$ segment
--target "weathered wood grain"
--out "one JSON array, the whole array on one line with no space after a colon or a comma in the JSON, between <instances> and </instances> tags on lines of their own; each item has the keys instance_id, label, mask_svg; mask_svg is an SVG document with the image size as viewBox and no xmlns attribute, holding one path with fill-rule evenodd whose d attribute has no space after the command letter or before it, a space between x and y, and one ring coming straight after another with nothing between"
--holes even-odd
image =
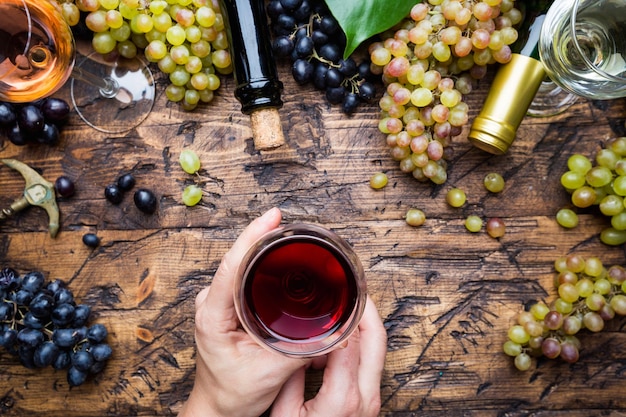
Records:
<instances>
[{"instance_id":1,"label":"weathered wood grain","mask_svg":"<svg viewBox=\"0 0 626 417\"><path fill-rule=\"evenodd\" d=\"M61 231L55 240L48 237L46 213L34 207L0 224L0 265L26 271L35 269L68 281L77 298L93 306L94 320L108 326L114 355L105 371L93 381L70 390L61 371L24 369L5 353L0 354L0 416L175 415L192 386L195 356L193 336L194 296L210 282L221 258L248 222L273 205L282 208L286 222L317 222L332 228L354 246L366 269L369 290L385 322L389 338L387 362L382 385L383 405L381 416L580 416L625 416L626 343L625 320L616 318L602 333L583 338L582 358L575 366L541 359L530 372L520 373L500 351L509 324L527 302L554 297L552 265L556 257L572 252L600 256L607 264L624 264L624 250L602 245L597 235L608 222L591 210L582 214L580 227L566 231L555 224L554 213L569 201L558 182L569 155L578 151L592 156L610 138L625 134L626 101L598 102L581 101L564 114L548 119L526 119L509 154L493 157L469 146L465 132L454 140L455 156L450 164L448 181L443 187L419 183L399 170L377 128L377 105L364 106L351 118L325 103L318 91L294 85L284 64L279 71L285 84L282 120L288 147L263 154L253 150L248 116L241 115L228 78L213 104L188 114L166 101L161 80L155 110L140 128L116 138L89 130L73 115L58 147L16 147L2 139L0 157L14 157L32 165L52 181L63 173L76 180L77 194L61 201ZM135 174L137 186L152 189L159 197L159 210L152 216L137 211L129 194L118 206L104 200L104 187L126 171ZM466 231L462 222L469 213L505 219L507 234L499 240ZM21 194L24 184L18 173L0 166L1 202L3 207ZM178 167L177 156L184 147L196 150L204 165L197 178L186 174ZM202 204L188 209L180 202L183 187L197 180L205 193ZM485 191L481 181L488 172L500 172L508 182L504 192L495 196ZM448 207L443 196L452 185L465 189L469 201L461 210ZM410 228L402 217L412 206L424 210L428 218L424 227ZM369 176L380 169L390 176L389 186L377 192L368 187ZM468 101L475 117L490 82L481 82ZM96 232L103 242L96 250L85 247L80 240L85 232Z\"/></svg>"}]
</instances>

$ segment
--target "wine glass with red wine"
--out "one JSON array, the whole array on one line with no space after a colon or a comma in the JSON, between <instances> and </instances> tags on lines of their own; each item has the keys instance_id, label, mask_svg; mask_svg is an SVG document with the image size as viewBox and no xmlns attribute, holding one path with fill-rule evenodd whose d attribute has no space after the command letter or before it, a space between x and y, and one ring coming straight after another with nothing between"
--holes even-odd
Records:
<instances>
[{"instance_id":1,"label":"wine glass with red wine","mask_svg":"<svg viewBox=\"0 0 626 417\"><path fill-rule=\"evenodd\" d=\"M271 350L292 357L310 357L325 354L342 344L358 326L366 302L366 284L362 265L350 245L333 232L317 225L307 224L294 224L282 227L268 233L249 249L239 269L234 291L235 307L243 327L259 344Z\"/></svg>"}]
</instances>

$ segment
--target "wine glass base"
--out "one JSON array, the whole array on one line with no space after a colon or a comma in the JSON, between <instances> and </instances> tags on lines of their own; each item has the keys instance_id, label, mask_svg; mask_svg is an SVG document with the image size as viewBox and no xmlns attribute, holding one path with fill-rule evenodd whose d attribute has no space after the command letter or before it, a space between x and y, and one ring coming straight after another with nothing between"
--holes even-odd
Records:
<instances>
[{"instance_id":1,"label":"wine glass base","mask_svg":"<svg viewBox=\"0 0 626 417\"><path fill-rule=\"evenodd\" d=\"M130 59L119 57L112 61L108 61L99 54L93 53L76 63L77 68L104 80L113 80L119 87L118 92L108 99L98 86L73 78L70 85L71 97L74 108L83 121L96 130L106 133L125 133L137 127L147 118L153 107L155 99L155 84L153 76L147 65L139 58Z\"/></svg>"},{"instance_id":2,"label":"wine glass base","mask_svg":"<svg viewBox=\"0 0 626 417\"><path fill-rule=\"evenodd\" d=\"M550 117L561 113L569 109L577 100L579 97L563 89L550 80L543 81L538 91L527 112L527 115L533 117Z\"/></svg>"}]
</instances>

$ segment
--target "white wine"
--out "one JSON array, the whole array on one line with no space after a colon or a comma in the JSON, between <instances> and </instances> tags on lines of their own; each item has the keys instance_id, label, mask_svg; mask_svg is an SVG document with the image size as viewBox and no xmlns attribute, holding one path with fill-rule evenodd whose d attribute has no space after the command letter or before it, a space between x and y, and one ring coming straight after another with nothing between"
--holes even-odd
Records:
<instances>
[{"instance_id":1,"label":"white wine","mask_svg":"<svg viewBox=\"0 0 626 417\"><path fill-rule=\"evenodd\" d=\"M571 29L571 9L576 3L572 0L555 2L554 6L549 12L541 35L540 48L540 55L549 76L559 86L580 96L592 99L604 100L626 96L626 11L626 5L622 2L602 0L596 1L581 0L576 10L575 36Z\"/></svg>"},{"instance_id":2,"label":"white wine","mask_svg":"<svg viewBox=\"0 0 626 417\"><path fill-rule=\"evenodd\" d=\"M71 30L56 7L56 2L45 0L1 0L0 9L0 100L12 102L30 102L50 95L63 85L70 76L74 63L74 43Z\"/></svg>"}]
</instances>

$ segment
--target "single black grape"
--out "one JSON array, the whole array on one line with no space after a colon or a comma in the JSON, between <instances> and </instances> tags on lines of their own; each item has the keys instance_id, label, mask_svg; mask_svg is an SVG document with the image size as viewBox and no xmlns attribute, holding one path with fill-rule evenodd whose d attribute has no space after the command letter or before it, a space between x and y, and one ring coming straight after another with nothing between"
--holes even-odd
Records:
<instances>
[{"instance_id":1,"label":"single black grape","mask_svg":"<svg viewBox=\"0 0 626 417\"><path fill-rule=\"evenodd\" d=\"M59 354L60 350L52 341L46 341L37 347L34 353L33 360L35 366L40 368L52 365L56 360Z\"/></svg>"},{"instance_id":2,"label":"single black grape","mask_svg":"<svg viewBox=\"0 0 626 417\"><path fill-rule=\"evenodd\" d=\"M342 58L343 52L342 48L336 44L330 43L323 45L319 48L318 53L321 57L329 61L334 62L338 62Z\"/></svg>"},{"instance_id":3,"label":"single black grape","mask_svg":"<svg viewBox=\"0 0 626 417\"><path fill-rule=\"evenodd\" d=\"M149 214L151 214L155 212L157 208L157 199L153 192L145 188L141 188L135 192L134 197L134 202L137 208L143 212Z\"/></svg>"},{"instance_id":4,"label":"single black grape","mask_svg":"<svg viewBox=\"0 0 626 417\"><path fill-rule=\"evenodd\" d=\"M361 83L358 88L359 93L358 93L360 98L364 101L366 102L370 102L375 98L376 94L376 89L374 85L371 83L366 81L362 83Z\"/></svg>"},{"instance_id":5,"label":"single black grape","mask_svg":"<svg viewBox=\"0 0 626 417\"><path fill-rule=\"evenodd\" d=\"M297 23L294 17L284 14L280 14L276 20L276 23L278 27L291 31L296 27Z\"/></svg>"},{"instance_id":6,"label":"single black grape","mask_svg":"<svg viewBox=\"0 0 626 417\"><path fill-rule=\"evenodd\" d=\"M72 324L73 327L79 327L84 326L87 322L90 315L91 309L88 305L82 304L78 304L75 309L75 315L74 320Z\"/></svg>"},{"instance_id":7,"label":"single black grape","mask_svg":"<svg viewBox=\"0 0 626 417\"><path fill-rule=\"evenodd\" d=\"M309 36L305 36L298 39L295 44L294 49L299 58L306 58L312 55L315 46L313 41Z\"/></svg>"},{"instance_id":8,"label":"single black grape","mask_svg":"<svg viewBox=\"0 0 626 417\"><path fill-rule=\"evenodd\" d=\"M121 190L125 192L131 190L135 185L135 179L133 175L129 173L120 176L117 181L117 185Z\"/></svg>"},{"instance_id":9,"label":"single black grape","mask_svg":"<svg viewBox=\"0 0 626 417\"><path fill-rule=\"evenodd\" d=\"M92 355L86 351L80 350L71 354L71 359L72 367L84 372L89 372L90 369L94 362Z\"/></svg>"},{"instance_id":10,"label":"single black grape","mask_svg":"<svg viewBox=\"0 0 626 417\"><path fill-rule=\"evenodd\" d=\"M327 34L319 30L314 30L311 34L311 39L313 40L314 44L316 47L320 47L328 43L330 38Z\"/></svg>"},{"instance_id":11,"label":"single black grape","mask_svg":"<svg viewBox=\"0 0 626 417\"><path fill-rule=\"evenodd\" d=\"M82 240L85 245L89 247L94 248L98 247L100 244L100 239L96 234L92 233L87 233L83 235Z\"/></svg>"},{"instance_id":12,"label":"single black grape","mask_svg":"<svg viewBox=\"0 0 626 417\"><path fill-rule=\"evenodd\" d=\"M323 31L325 33L329 35L333 35L338 31L339 27L339 25L337 21L331 16L323 16L320 22L319 23L319 29Z\"/></svg>"},{"instance_id":13,"label":"single black grape","mask_svg":"<svg viewBox=\"0 0 626 417\"><path fill-rule=\"evenodd\" d=\"M294 79L298 84L303 85L307 83L312 80L314 69L314 65L306 59L298 59L293 63L292 70L292 74Z\"/></svg>"},{"instance_id":14,"label":"single black grape","mask_svg":"<svg viewBox=\"0 0 626 417\"><path fill-rule=\"evenodd\" d=\"M326 92L326 98L329 103L333 104L337 104L342 103L346 93L346 91L344 87L340 86L341 87L332 87L327 89Z\"/></svg>"},{"instance_id":15,"label":"single black grape","mask_svg":"<svg viewBox=\"0 0 626 417\"><path fill-rule=\"evenodd\" d=\"M333 67L329 68L326 74L325 80L327 88L328 87L339 87L344 79L344 78L343 74L336 68Z\"/></svg>"},{"instance_id":16,"label":"single black grape","mask_svg":"<svg viewBox=\"0 0 626 417\"><path fill-rule=\"evenodd\" d=\"M80 339L80 334L78 334L77 330L73 328L58 328L53 331L52 337L52 341L58 346L62 348L73 348Z\"/></svg>"},{"instance_id":17,"label":"single black grape","mask_svg":"<svg viewBox=\"0 0 626 417\"><path fill-rule=\"evenodd\" d=\"M104 190L105 197L107 200L113 204L118 204L122 202L124 194L117 184L110 184L105 187L105 192Z\"/></svg>"},{"instance_id":18,"label":"single black grape","mask_svg":"<svg viewBox=\"0 0 626 417\"><path fill-rule=\"evenodd\" d=\"M346 114L352 114L357 108L359 104L359 98L357 94L350 92L346 94L342 103L342 111Z\"/></svg>"},{"instance_id":19,"label":"single black grape","mask_svg":"<svg viewBox=\"0 0 626 417\"><path fill-rule=\"evenodd\" d=\"M13 349L15 344L17 341L17 330L13 329L7 326L0 330L0 345L9 350Z\"/></svg>"},{"instance_id":20,"label":"single black grape","mask_svg":"<svg viewBox=\"0 0 626 417\"><path fill-rule=\"evenodd\" d=\"M64 281L60 279L55 279L51 281L46 285L46 289L50 291L54 294L58 291L63 288L66 288L66 285Z\"/></svg>"},{"instance_id":21,"label":"single black grape","mask_svg":"<svg viewBox=\"0 0 626 417\"><path fill-rule=\"evenodd\" d=\"M39 108L35 105L31 104L28 104L20 108L18 115L18 124L21 130L26 134L35 136L38 135L43 131L45 123L45 119L43 114Z\"/></svg>"},{"instance_id":22,"label":"single black grape","mask_svg":"<svg viewBox=\"0 0 626 417\"><path fill-rule=\"evenodd\" d=\"M0 126L7 127L11 126L16 123L17 119L17 115L14 107L9 103L4 102L0 102Z\"/></svg>"},{"instance_id":23,"label":"single black grape","mask_svg":"<svg viewBox=\"0 0 626 417\"><path fill-rule=\"evenodd\" d=\"M30 291L22 288L16 292L15 291L14 300L19 306L28 306L32 300L34 296L34 294Z\"/></svg>"},{"instance_id":24,"label":"single black grape","mask_svg":"<svg viewBox=\"0 0 626 417\"><path fill-rule=\"evenodd\" d=\"M18 346L18 355L21 364L25 367L29 369L35 369L36 367L34 363L34 357L35 347L32 347L22 344ZM18 334L18 341L19 339L19 332Z\"/></svg>"},{"instance_id":25,"label":"single black grape","mask_svg":"<svg viewBox=\"0 0 626 417\"><path fill-rule=\"evenodd\" d=\"M22 131L17 123L16 123L11 126L7 128L5 133L8 138L10 142L17 146L26 146L29 142L29 137L23 134Z\"/></svg>"},{"instance_id":26,"label":"single black grape","mask_svg":"<svg viewBox=\"0 0 626 417\"><path fill-rule=\"evenodd\" d=\"M90 351L94 359L98 362L102 362L108 360L112 354L112 348L107 344L98 344L91 347Z\"/></svg>"},{"instance_id":27,"label":"single black grape","mask_svg":"<svg viewBox=\"0 0 626 417\"><path fill-rule=\"evenodd\" d=\"M35 296L29 305L29 309L32 314L36 317L40 319L49 317L54 305L54 301L52 297L48 294L41 292L35 295Z\"/></svg>"},{"instance_id":28,"label":"single black grape","mask_svg":"<svg viewBox=\"0 0 626 417\"><path fill-rule=\"evenodd\" d=\"M56 124L49 123L44 123L44 126L40 133L37 137L37 142L51 146L57 144L60 136L59 130Z\"/></svg>"},{"instance_id":29,"label":"single black grape","mask_svg":"<svg viewBox=\"0 0 626 417\"><path fill-rule=\"evenodd\" d=\"M13 318L14 308L12 303L6 302L1 302L0 300L0 322L7 322L12 320Z\"/></svg>"},{"instance_id":30,"label":"single black grape","mask_svg":"<svg viewBox=\"0 0 626 417\"><path fill-rule=\"evenodd\" d=\"M33 315L32 311L27 311L24 315L22 319L22 324L26 327L32 329L39 329L37 330L43 329L48 321L48 318L39 318Z\"/></svg>"},{"instance_id":31,"label":"single black grape","mask_svg":"<svg viewBox=\"0 0 626 417\"><path fill-rule=\"evenodd\" d=\"M41 290L44 286L45 282L45 277L41 272L37 271L33 271L24 275L21 286L23 290L24 289L29 291L34 294Z\"/></svg>"},{"instance_id":32,"label":"single black grape","mask_svg":"<svg viewBox=\"0 0 626 417\"><path fill-rule=\"evenodd\" d=\"M88 329L87 338L91 343L96 344L103 342L106 338L108 334L106 327L102 324L95 324Z\"/></svg>"},{"instance_id":33,"label":"single black grape","mask_svg":"<svg viewBox=\"0 0 626 417\"><path fill-rule=\"evenodd\" d=\"M345 76L350 77L357 74L358 72L357 65L353 58L348 58L346 59L340 59L339 62L339 71Z\"/></svg>"},{"instance_id":34,"label":"single black grape","mask_svg":"<svg viewBox=\"0 0 626 417\"><path fill-rule=\"evenodd\" d=\"M288 12L292 12L294 11L301 6L303 0L280 0L280 3L285 11Z\"/></svg>"},{"instance_id":35,"label":"single black grape","mask_svg":"<svg viewBox=\"0 0 626 417\"><path fill-rule=\"evenodd\" d=\"M24 328L18 332L17 337L17 341L24 346L34 349L39 345L45 341L44 334L40 330L36 329Z\"/></svg>"},{"instance_id":36,"label":"single black grape","mask_svg":"<svg viewBox=\"0 0 626 417\"><path fill-rule=\"evenodd\" d=\"M71 363L70 353L68 351L60 350L54 362L51 364L54 369L59 370L66 369L70 367Z\"/></svg>"},{"instance_id":37,"label":"single black grape","mask_svg":"<svg viewBox=\"0 0 626 417\"><path fill-rule=\"evenodd\" d=\"M312 80L314 85L317 89L324 90L326 89L326 75L328 71L329 67L324 63L319 62L319 63L315 65L314 72Z\"/></svg>"},{"instance_id":38,"label":"single black grape","mask_svg":"<svg viewBox=\"0 0 626 417\"><path fill-rule=\"evenodd\" d=\"M287 57L291 54L294 49L294 44L290 36L279 36L273 41L272 46L273 51L276 57L281 58Z\"/></svg>"},{"instance_id":39,"label":"single black grape","mask_svg":"<svg viewBox=\"0 0 626 417\"><path fill-rule=\"evenodd\" d=\"M72 196L75 192L75 186L73 181L67 176L59 176L55 181L54 187L57 194L61 197L67 198Z\"/></svg>"},{"instance_id":40,"label":"single black grape","mask_svg":"<svg viewBox=\"0 0 626 417\"><path fill-rule=\"evenodd\" d=\"M79 386L85 383L86 379L87 379L88 373L84 371L78 370L75 366L71 366L68 370L67 375L67 380L70 387Z\"/></svg>"},{"instance_id":41,"label":"single black grape","mask_svg":"<svg viewBox=\"0 0 626 417\"><path fill-rule=\"evenodd\" d=\"M63 124L68 120L70 112L70 108L68 103L62 99L50 97L50 98L45 99L41 105L41 110L44 116L45 120L59 126Z\"/></svg>"},{"instance_id":42,"label":"single black grape","mask_svg":"<svg viewBox=\"0 0 626 417\"><path fill-rule=\"evenodd\" d=\"M266 11L271 20L275 20L279 17L278 16L285 13L285 11L280 2L280 0L273 0L269 2L268 3L266 7Z\"/></svg>"},{"instance_id":43,"label":"single black grape","mask_svg":"<svg viewBox=\"0 0 626 417\"><path fill-rule=\"evenodd\" d=\"M64 303L58 305L52 310L51 317L52 322L55 326L62 327L66 326L72 323L74 319L75 313L75 307L68 303Z\"/></svg>"},{"instance_id":44,"label":"single black grape","mask_svg":"<svg viewBox=\"0 0 626 417\"><path fill-rule=\"evenodd\" d=\"M300 6L296 9L293 12L293 16L299 21L303 22L308 20L312 12L312 8L311 3L307 0L302 0Z\"/></svg>"},{"instance_id":45,"label":"single black grape","mask_svg":"<svg viewBox=\"0 0 626 417\"><path fill-rule=\"evenodd\" d=\"M61 287L56 290L53 294L55 305L64 304L70 304L74 306L76 305L75 303L74 296L71 290L65 287Z\"/></svg>"}]
</instances>

